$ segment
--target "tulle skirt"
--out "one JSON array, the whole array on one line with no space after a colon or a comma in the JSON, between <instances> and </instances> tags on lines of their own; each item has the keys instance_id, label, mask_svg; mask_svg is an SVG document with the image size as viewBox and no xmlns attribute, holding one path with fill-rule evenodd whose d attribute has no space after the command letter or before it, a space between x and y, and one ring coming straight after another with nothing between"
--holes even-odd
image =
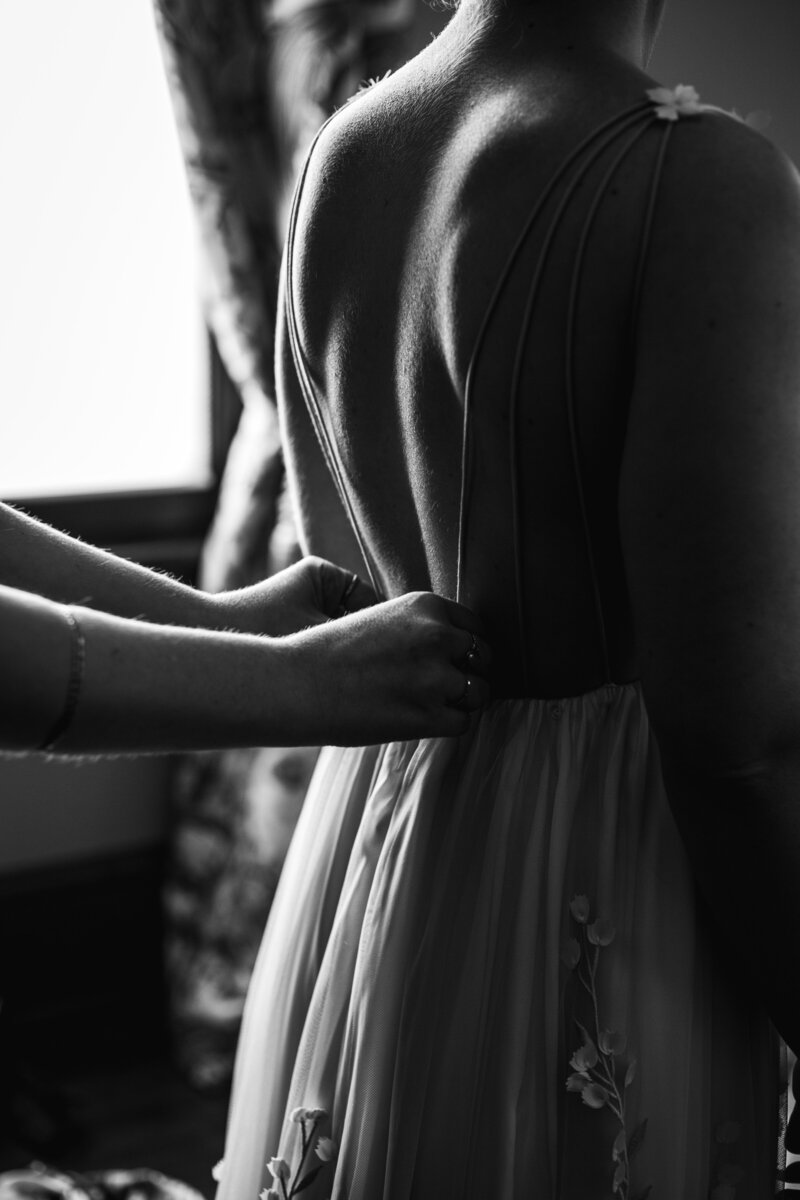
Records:
<instances>
[{"instance_id":1,"label":"tulle skirt","mask_svg":"<svg viewBox=\"0 0 800 1200\"><path fill-rule=\"evenodd\" d=\"M529 699L495 702L464 738L323 751L290 848L252 981L239 1047L219 1200L254 1200L287 1172L286 1190L319 1171L303 1193L309 1200L468 1200L493 1196L505 1200L643 1200L761 1200L775 1193L782 1084L780 1044L698 903L688 865L665 798L658 757L638 686L626 684L559 701Z\"/></svg>"}]
</instances>

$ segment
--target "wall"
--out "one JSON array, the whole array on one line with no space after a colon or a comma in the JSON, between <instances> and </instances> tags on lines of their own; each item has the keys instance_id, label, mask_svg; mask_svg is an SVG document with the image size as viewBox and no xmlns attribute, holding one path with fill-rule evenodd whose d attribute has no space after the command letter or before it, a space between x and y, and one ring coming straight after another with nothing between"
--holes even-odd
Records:
<instances>
[{"instance_id":1,"label":"wall","mask_svg":"<svg viewBox=\"0 0 800 1200\"><path fill-rule=\"evenodd\" d=\"M652 75L669 87L679 83L694 84L704 100L726 109L735 109L741 114L767 109L773 116L767 133L800 166L800 0L668 0L664 21L649 70Z\"/></svg>"},{"instance_id":2,"label":"wall","mask_svg":"<svg viewBox=\"0 0 800 1200\"><path fill-rule=\"evenodd\" d=\"M152 850L164 842L168 810L170 763L169 759L150 757L74 762L0 755L0 879L38 868L55 869L105 858L116 863L120 855ZM213 514L215 499L211 491L167 490L97 498L75 497L26 502L24 507L49 524L189 582L194 580L203 537Z\"/></svg>"},{"instance_id":3,"label":"wall","mask_svg":"<svg viewBox=\"0 0 800 1200\"><path fill-rule=\"evenodd\" d=\"M137 758L75 763L0 755L0 874L150 847L163 841L167 810L169 760L153 758Z\"/></svg>"}]
</instances>

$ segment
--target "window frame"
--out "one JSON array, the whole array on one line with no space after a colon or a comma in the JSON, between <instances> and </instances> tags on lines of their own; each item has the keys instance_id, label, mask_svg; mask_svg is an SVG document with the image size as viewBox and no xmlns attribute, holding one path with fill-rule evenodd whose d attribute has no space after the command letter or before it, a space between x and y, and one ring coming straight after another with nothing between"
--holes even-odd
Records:
<instances>
[{"instance_id":1,"label":"window frame","mask_svg":"<svg viewBox=\"0 0 800 1200\"><path fill-rule=\"evenodd\" d=\"M210 400L208 417L210 424L210 480L207 485L106 491L48 496L2 497L5 502L73 536L153 568L167 571L190 583L195 583L204 540L213 518L227 453L236 430L241 410L241 399L222 362L213 335L209 333Z\"/></svg>"}]
</instances>

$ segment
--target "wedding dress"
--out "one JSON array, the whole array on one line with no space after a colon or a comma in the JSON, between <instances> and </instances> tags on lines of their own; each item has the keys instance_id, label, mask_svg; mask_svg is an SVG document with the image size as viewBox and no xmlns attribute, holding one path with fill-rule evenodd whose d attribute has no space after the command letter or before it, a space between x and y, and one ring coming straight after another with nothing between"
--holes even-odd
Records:
<instances>
[{"instance_id":1,"label":"wedding dress","mask_svg":"<svg viewBox=\"0 0 800 1200\"><path fill-rule=\"evenodd\" d=\"M609 682L588 693L560 699L526 698L494 701L464 738L323 751L290 848L252 981L241 1035L219 1200L256 1200L264 1188L282 1197L317 1171L303 1195L336 1200L601 1200L760 1200L775 1193L782 1122L781 1047L767 1019L730 973L698 898L663 789L658 754L638 683ZM642 262L668 140L682 118L701 113L690 89L659 90L596 131L574 151L548 190L561 189L553 230L590 163L608 161L603 188L638 138L660 138L647 213L643 213ZM337 453L302 355L293 309L290 244L287 314L297 370L331 470L343 486ZM541 219L541 202L526 228Z\"/></svg>"}]
</instances>

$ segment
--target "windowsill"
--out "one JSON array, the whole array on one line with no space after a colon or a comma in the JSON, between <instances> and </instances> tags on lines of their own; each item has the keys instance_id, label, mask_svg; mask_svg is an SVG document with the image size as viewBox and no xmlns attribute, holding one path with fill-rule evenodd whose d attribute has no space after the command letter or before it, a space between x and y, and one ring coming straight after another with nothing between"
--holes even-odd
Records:
<instances>
[{"instance_id":1,"label":"windowsill","mask_svg":"<svg viewBox=\"0 0 800 1200\"><path fill-rule=\"evenodd\" d=\"M215 484L204 487L191 487L19 499L9 498L7 502L52 526L88 542L150 566L168 570L190 581L194 579L203 541L213 516L217 492Z\"/></svg>"},{"instance_id":2,"label":"windowsill","mask_svg":"<svg viewBox=\"0 0 800 1200\"><path fill-rule=\"evenodd\" d=\"M171 762L163 757L126 758L79 761L0 755L0 790L4 794L5 824L10 832L0 851L0 882L11 873L25 872L53 864L81 862L84 858L162 846L166 831ZM195 582L201 549L215 506L216 486L10 500L11 504L57 528L133 560L167 572L189 583Z\"/></svg>"}]
</instances>

